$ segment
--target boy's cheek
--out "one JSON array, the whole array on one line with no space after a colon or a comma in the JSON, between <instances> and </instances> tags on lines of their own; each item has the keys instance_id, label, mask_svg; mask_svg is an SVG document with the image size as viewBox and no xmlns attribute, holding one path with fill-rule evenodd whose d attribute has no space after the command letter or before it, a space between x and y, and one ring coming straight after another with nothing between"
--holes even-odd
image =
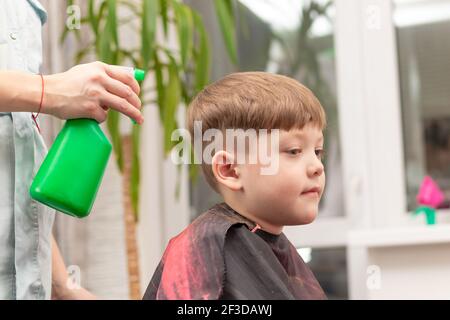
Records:
<instances>
[{"instance_id":1,"label":"boy's cheek","mask_svg":"<svg viewBox=\"0 0 450 320\"><path fill-rule=\"evenodd\" d=\"M322 190L320 196L321 198L323 194L325 189L326 183L326 178L325 171L324 171L321 177L321 182L322 188L321 188Z\"/></svg>"},{"instance_id":2,"label":"boy's cheek","mask_svg":"<svg viewBox=\"0 0 450 320\"><path fill-rule=\"evenodd\" d=\"M272 177L261 175L260 172L261 167L257 164L244 164L240 165L240 178L244 187L244 189L252 188L253 189L257 188L259 189L260 188L262 184L266 184L267 179L273 178Z\"/></svg>"}]
</instances>

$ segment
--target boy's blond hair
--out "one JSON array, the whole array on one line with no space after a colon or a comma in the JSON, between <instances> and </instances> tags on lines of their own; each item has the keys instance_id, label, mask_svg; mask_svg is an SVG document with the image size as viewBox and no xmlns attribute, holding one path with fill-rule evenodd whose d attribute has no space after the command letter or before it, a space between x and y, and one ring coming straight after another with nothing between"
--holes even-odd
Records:
<instances>
[{"instance_id":1,"label":"boy's blond hair","mask_svg":"<svg viewBox=\"0 0 450 320\"><path fill-rule=\"evenodd\" d=\"M301 129L307 124L313 124L323 131L326 125L326 119L324 110L317 98L310 90L295 80L285 76L263 72L244 72L230 74L204 88L193 100L189 106L187 116L187 126L194 144L194 121L201 121L202 127L202 134L209 129L217 129L223 132L227 129L256 129L279 129L288 131L292 129ZM202 161L202 170L208 183L215 191L219 192L215 178L213 174L211 164L207 164Z\"/></svg>"}]
</instances>

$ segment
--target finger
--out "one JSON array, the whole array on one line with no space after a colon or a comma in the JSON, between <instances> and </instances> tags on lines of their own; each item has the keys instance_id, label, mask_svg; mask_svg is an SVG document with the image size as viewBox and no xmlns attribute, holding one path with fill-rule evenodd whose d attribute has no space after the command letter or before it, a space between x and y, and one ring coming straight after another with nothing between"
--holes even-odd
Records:
<instances>
[{"instance_id":1,"label":"finger","mask_svg":"<svg viewBox=\"0 0 450 320\"><path fill-rule=\"evenodd\" d=\"M134 75L130 70L130 69L122 66L110 65L106 65L105 68L106 73L112 78L113 78L129 86L136 94L137 95L139 95L140 89L139 83L135 80Z\"/></svg>"},{"instance_id":2,"label":"finger","mask_svg":"<svg viewBox=\"0 0 450 320\"><path fill-rule=\"evenodd\" d=\"M117 80L110 77L106 77L104 85L106 90L111 93L115 95L125 99L136 108L141 109L141 102L138 96L130 87Z\"/></svg>"},{"instance_id":3,"label":"finger","mask_svg":"<svg viewBox=\"0 0 450 320\"><path fill-rule=\"evenodd\" d=\"M99 123L101 123L105 121L107 117L107 112L105 110L98 108L94 111L93 118Z\"/></svg>"},{"instance_id":4,"label":"finger","mask_svg":"<svg viewBox=\"0 0 450 320\"><path fill-rule=\"evenodd\" d=\"M144 119L140 111L125 99L105 91L100 98L100 101L103 106L108 106L112 109L116 110L121 113L135 120L137 123L142 124Z\"/></svg>"}]
</instances>

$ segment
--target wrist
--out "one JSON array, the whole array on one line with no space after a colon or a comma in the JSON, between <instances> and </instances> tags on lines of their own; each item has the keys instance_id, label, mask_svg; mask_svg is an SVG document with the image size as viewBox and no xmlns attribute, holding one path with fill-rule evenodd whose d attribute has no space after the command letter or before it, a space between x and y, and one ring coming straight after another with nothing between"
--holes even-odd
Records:
<instances>
[{"instance_id":1,"label":"wrist","mask_svg":"<svg viewBox=\"0 0 450 320\"><path fill-rule=\"evenodd\" d=\"M41 110L41 113L43 113L58 117L62 106L63 106L63 96L57 92L60 92L58 88L59 83L58 79L58 74L53 75L47 75L43 77L44 79L45 87L43 97L43 102Z\"/></svg>"}]
</instances>

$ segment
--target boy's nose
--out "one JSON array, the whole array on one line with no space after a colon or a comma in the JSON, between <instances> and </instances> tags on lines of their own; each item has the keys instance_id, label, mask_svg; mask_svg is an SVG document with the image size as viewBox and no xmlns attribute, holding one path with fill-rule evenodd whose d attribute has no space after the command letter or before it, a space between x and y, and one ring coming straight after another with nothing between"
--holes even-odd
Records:
<instances>
[{"instance_id":1,"label":"boy's nose","mask_svg":"<svg viewBox=\"0 0 450 320\"><path fill-rule=\"evenodd\" d=\"M323 163L320 160L316 159L308 166L307 171L308 176L312 177L316 176L320 176L323 173L324 169Z\"/></svg>"}]
</instances>

